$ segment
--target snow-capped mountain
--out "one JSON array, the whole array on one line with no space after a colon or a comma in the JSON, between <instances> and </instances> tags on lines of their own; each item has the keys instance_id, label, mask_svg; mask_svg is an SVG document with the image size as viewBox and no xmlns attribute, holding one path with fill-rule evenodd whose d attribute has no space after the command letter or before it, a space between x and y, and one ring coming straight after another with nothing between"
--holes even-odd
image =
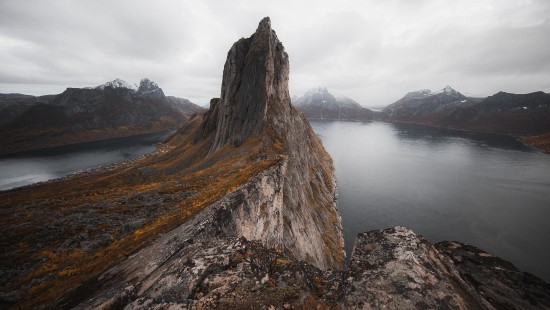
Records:
<instances>
[{"instance_id":1,"label":"snow-capped mountain","mask_svg":"<svg viewBox=\"0 0 550 310\"><path fill-rule=\"evenodd\" d=\"M94 88L96 89L105 90L106 88L119 89L128 89L133 92L137 92L140 96L145 97L149 99L161 99L165 96L162 90L158 85L158 84L148 78L144 78L140 81L139 86L137 84L128 82L118 78L98 86Z\"/></svg>"},{"instance_id":2,"label":"snow-capped mountain","mask_svg":"<svg viewBox=\"0 0 550 310\"><path fill-rule=\"evenodd\" d=\"M297 98L293 102L295 106L304 106L302 107L311 106L322 106L329 109L337 109L338 105L335 97L324 87L314 88L309 90L302 96Z\"/></svg>"},{"instance_id":3,"label":"snow-capped mountain","mask_svg":"<svg viewBox=\"0 0 550 310\"><path fill-rule=\"evenodd\" d=\"M464 97L462 94L451 87L447 85L447 86L440 90L436 91L432 91L428 89L425 89L417 91L410 92L405 95L402 99L422 99L427 98L432 96L441 95L445 96L451 99L456 98L460 98Z\"/></svg>"},{"instance_id":4,"label":"snow-capped mountain","mask_svg":"<svg viewBox=\"0 0 550 310\"><path fill-rule=\"evenodd\" d=\"M154 82L148 79L149 78L145 78L140 81L139 89L138 87L137 93L141 96L150 99L156 99L160 100L165 97L165 96L162 89Z\"/></svg>"},{"instance_id":5,"label":"snow-capped mountain","mask_svg":"<svg viewBox=\"0 0 550 310\"><path fill-rule=\"evenodd\" d=\"M550 139L550 99L550 95L543 92L538 92L527 94L513 94L501 92L486 98L468 97L448 86L439 91L422 90L408 93L402 98L387 107L383 111L382 119L393 122L400 122L424 124L434 126L485 132L512 133L519 135L546 135L540 147L550 151L550 143L544 142Z\"/></svg>"},{"instance_id":6,"label":"snow-capped mountain","mask_svg":"<svg viewBox=\"0 0 550 310\"><path fill-rule=\"evenodd\" d=\"M0 123L0 143L3 147L0 153L7 153L102 139L177 129L196 113L204 110L185 99L165 95L160 87L149 79L142 79L139 86L124 81L119 78L93 88L68 88L62 94L38 97L21 95L0 96L0 113L3 117Z\"/></svg>"},{"instance_id":7,"label":"snow-capped mountain","mask_svg":"<svg viewBox=\"0 0 550 310\"><path fill-rule=\"evenodd\" d=\"M124 88L131 89L135 91L137 91L138 87L136 84L128 82L118 78L115 79L115 80L107 82L103 84L96 87L94 88L98 89L102 89L102 91L105 87L118 88Z\"/></svg>"},{"instance_id":8,"label":"snow-capped mountain","mask_svg":"<svg viewBox=\"0 0 550 310\"><path fill-rule=\"evenodd\" d=\"M318 87L310 90L300 97L293 97L292 101L294 106L306 116L311 119L353 120L371 120L373 116L373 112L371 110L364 108L354 100L344 96L335 97L328 91L326 87Z\"/></svg>"},{"instance_id":9,"label":"snow-capped mountain","mask_svg":"<svg viewBox=\"0 0 550 310\"><path fill-rule=\"evenodd\" d=\"M149 93L154 92L159 90L161 88L156 83L152 81L147 78L144 78L140 81L139 88L136 90L140 93Z\"/></svg>"},{"instance_id":10,"label":"snow-capped mountain","mask_svg":"<svg viewBox=\"0 0 550 310\"><path fill-rule=\"evenodd\" d=\"M444 88L434 92L428 89L425 89L408 93L402 98L385 108L384 111L389 117L395 117L399 115L418 115L428 113L449 104L456 102L466 102L467 98L459 92L450 87L449 85Z\"/></svg>"}]
</instances>

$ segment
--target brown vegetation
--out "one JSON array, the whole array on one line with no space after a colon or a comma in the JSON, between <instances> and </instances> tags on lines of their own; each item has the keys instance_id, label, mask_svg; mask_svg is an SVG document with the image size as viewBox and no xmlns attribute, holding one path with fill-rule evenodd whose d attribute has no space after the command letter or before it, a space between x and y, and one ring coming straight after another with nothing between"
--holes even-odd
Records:
<instances>
[{"instance_id":1,"label":"brown vegetation","mask_svg":"<svg viewBox=\"0 0 550 310\"><path fill-rule=\"evenodd\" d=\"M183 128L155 155L114 171L100 171L90 174L82 174L36 186L17 189L0 193L2 262L2 269L8 271L7 282L2 284L2 293L18 307L29 308L41 305L53 306L66 296L140 248L155 237L176 227L199 211L245 183L248 179L280 161L281 157L275 155L270 148L261 150L258 137L252 136L240 147L225 145L213 154L207 155L211 138L193 145L192 138L202 118L196 117ZM18 292L15 296L9 292Z\"/></svg>"},{"instance_id":2,"label":"brown vegetation","mask_svg":"<svg viewBox=\"0 0 550 310\"><path fill-rule=\"evenodd\" d=\"M527 144L531 145L542 150L546 153L550 153L550 133L546 133L544 134L520 136L520 140Z\"/></svg>"}]
</instances>

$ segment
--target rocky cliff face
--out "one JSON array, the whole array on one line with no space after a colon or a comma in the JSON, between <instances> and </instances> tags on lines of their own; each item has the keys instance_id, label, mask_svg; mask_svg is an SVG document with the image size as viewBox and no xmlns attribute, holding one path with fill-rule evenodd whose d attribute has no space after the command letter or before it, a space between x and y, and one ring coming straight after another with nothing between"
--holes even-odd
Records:
<instances>
[{"instance_id":1,"label":"rocky cliff face","mask_svg":"<svg viewBox=\"0 0 550 310\"><path fill-rule=\"evenodd\" d=\"M265 18L260 23L255 33L249 39L241 39L233 45L228 54L224 69L220 100L214 99L202 125L198 139L205 139L210 135L214 136L210 150L212 154L225 145L239 146L252 136L260 137L263 150L273 149L260 156L284 156L287 163L281 182L281 199L274 204L263 206L274 216L264 219L242 217L243 235L248 238L261 240L271 245L289 249L297 258L305 260L321 268L337 267L342 265L344 259L342 230L339 216L335 204L335 179L333 171L332 161L313 132L307 120L301 117L291 104L288 90L289 68L288 56L271 27L269 18ZM255 225L273 233L260 232L258 228L244 227Z\"/></svg>"},{"instance_id":2,"label":"rocky cliff face","mask_svg":"<svg viewBox=\"0 0 550 310\"><path fill-rule=\"evenodd\" d=\"M124 81L118 79L93 88L70 88L58 95L37 97L20 95L0 95L0 123L1 143L0 154L4 154L81 142L170 130L180 127L193 114L203 110L199 107L185 99L165 96L161 88L156 83L144 78L138 88Z\"/></svg>"},{"instance_id":3,"label":"rocky cliff face","mask_svg":"<svg viewBox=\"0 0 550 310\"><path fill-rule=\"evenodd\" d=\"M297 110L304 113L307 118L312 119L337 120L357 120L362 121L374 119L374 112L363 107L353 100L347 97L335 97L324 87L319 87L308 91L302 96L293 99L293 103Z\"/></svg>"},{"instance_id":4,"label":"rocky cliff face","mask_svg":"<svg viewBox=\"0 0 550 310\"><path fill-rule=\"evenodd\" d=\"M229 143L239 145L250 136L259 134L268 118L278 114L277 107L288 105L290 101L288 91L289 64L287 55L282 44L278 39L270 24L270 20L266 17L259 25L255 33L249 39L241 39L233 45L228 53L224 69L220 101L217 107L219 111L216 119L217 125L215 139L211 150L215 150L224 144Z\"/></svg>"}]
</instances>

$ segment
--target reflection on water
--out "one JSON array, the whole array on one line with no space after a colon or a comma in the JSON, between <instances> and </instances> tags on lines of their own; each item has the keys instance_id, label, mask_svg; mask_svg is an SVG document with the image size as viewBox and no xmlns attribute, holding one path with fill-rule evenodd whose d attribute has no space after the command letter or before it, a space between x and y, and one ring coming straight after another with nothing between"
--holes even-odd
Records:
<instances>
[{"instance_id":1,"label":"reflection on water","mask_svg":"<svg viewBox=\"0 0 550 310\"><path fill-rule=\"evenodd\" d=\"M21 153L10 156L4 156L0 158L0 190L3 190L61 177L72 173L90 168L106 165L122 161L155 151L155 144L161 141L173 132L164 132L130 137L83 143L79 144Z\"/></svg>"},{"instance_id":2,"label":"reflection on water","mask_svg":"<svg viewBox=\"0 0 550 310\"><path fill-rule=\"evenodd\" d=\"M432 241L455 240L474 245L512 262L521 269L531 272L550 281L550 224L550 156L533 151L510 137L494 135L459 132L408 124L333 122L312 122L315 131L321 138L325 147L334 159L338 184L339 208L343 218L347 249L349 254L356 234L363 231L398 226L406 226L425 236Z\"/></svg>"}]
</instances>

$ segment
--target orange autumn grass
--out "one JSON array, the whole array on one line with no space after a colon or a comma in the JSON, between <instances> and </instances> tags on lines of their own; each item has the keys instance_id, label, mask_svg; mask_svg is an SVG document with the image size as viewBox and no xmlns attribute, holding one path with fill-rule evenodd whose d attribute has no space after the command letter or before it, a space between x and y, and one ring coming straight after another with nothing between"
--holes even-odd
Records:
<instances>
[{"instance_id":1,"label":"orange autumn grass","mask_svg":"<svg viewBox=\"0 0 550 310\"><path fill-rule=\"evenodd\" d=\"M23 308L33 308L39 306L54 307L88 283L105 271L141 248L154 238L177 227L198 212L244 184L252 177L280 162L281 156L260 156L260 153L281 154L281 145L276 140L269 150L260 150L259 137L251 137L239 147L227 145L206 157L211 140L206 140L193 145L192 137L202 118L196 117L163 147L166 151L113 171L101 171L91 174L80 175L36 186L0 193L0 209L5 216L0 220L2 227L13 228L10 233L0 237L1 244L14 254L4 262L8 265L37 263L27 272L16 278L1 290L8 291L29 287L21 301L13 306ZM88 227L73 226L63 227L61 240L45 241L38 250L34 245L38 242L31 237L61 213L64 217L81 212L84 207L106 217L114 214L132 219L134 213L144 206L123 198L139 195L170 195L175 193L193 193L188 197L160 205L169 210L151 219L133 231L121 233L108 222L95 223L96 232ZM89 230L91 239L102 231L118 232L112 234L108 243L91 251L80 248L68 249L62 247L63 241L85 229ZM136 172L142 169L153 171L153 177L143 176ZM109 208L97 209L98 204L108 204ZM30 221L33 225L20 225Z\"/></svg>"}]
</instances>

